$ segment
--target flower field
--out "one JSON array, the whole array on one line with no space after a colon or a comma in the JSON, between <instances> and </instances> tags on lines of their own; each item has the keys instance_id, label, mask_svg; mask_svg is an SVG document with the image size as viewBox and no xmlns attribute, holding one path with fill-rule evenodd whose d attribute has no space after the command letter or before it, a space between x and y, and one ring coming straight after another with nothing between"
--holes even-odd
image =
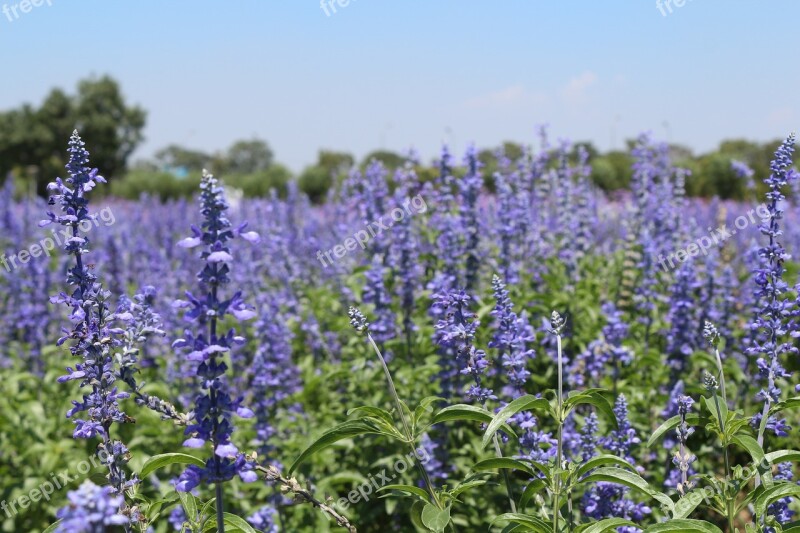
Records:
<instances>
[{"instance_id":1,"label":"flower field","mask_svg":"<svg viewBox=\"0 0 800 533\"><path fill-rule=\"evenodd\" d=\"M734 164L749 193L743 202L687 198L685 188L692 174L672 164L668 146L645 133L634 142L631 190L609 196L592 184L590 155L544 136L517 160L498 154L498 170L488 177L474 148L457 155L443 147L430 177L413 153L394 171L375 161L352 172L316 205L290 183L286 197L243 198L219 176L204 175L194 200L163 202L147 195L134 202L106 196L106 182L77 132L64 142L64 172L48 186L49 199L20 199L8 181L0 196L0 337L0 497L0 531L252 532L387 531L432 532L800 532L797 475L800 392L795 390L800 330L797 257L800 253L800 177L793 168L794 136L779 145L768 170Z\"/></svg>"}]
</instances>

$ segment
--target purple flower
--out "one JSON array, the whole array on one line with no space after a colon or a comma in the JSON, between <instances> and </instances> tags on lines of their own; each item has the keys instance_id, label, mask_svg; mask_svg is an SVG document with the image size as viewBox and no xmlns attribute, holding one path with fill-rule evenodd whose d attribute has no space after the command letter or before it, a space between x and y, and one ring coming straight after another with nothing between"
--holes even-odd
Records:
<instances>
[{"instance_id":1,"label":"purple flower","mask_svg":"<svg viewBox=\"0 0 800 533\"><path fill-rule=\"evenodd\" d=\"M531 374L527 369L528 361L536 356L533 349L529 349L528 345L535 340L535 335L525 316L518 316L513 310L514 304L510 299L505 284L495 275L492 281L495 303L495 307L491 314L495 320L495 332L489 347L497 349L498 355L507 374L509 384L507 392L512 400L524 394L524 385Z\"/></svg>"},{"instance_id":2,"label":"purple flower","mask_svg":"<svg viewBox=\"0 0 800 533\"><path fill-rule=\"evenodd\" d=\"M119 512L120 507L124 505L124 499L120 494L115 494L112 487L100 487L87 480L77 489L68 493L68 504L57 511L57 517L60 521L55 530L56 533L104 533L114 526L126 526L129 522L129 518Z\"/></svg>"},{"instance_id":3,"label":"purple flower","mask_svg":"<svg viewBox=\"0 0 800 533\"><path fill-rule=\"evenodd\" d=\"M770 189L767 195L769 218L760 227L761 232L769 241L757 251L762 260L752 274L755 285L756 315L750 327L753 332L753 342L746 352L755 360L764 387L757 395L757 399L764 402L763 412L753 418L753 424L758 428L759 443L763 445L763 435L767 429L780 436L785 435L789 429L784 420L776 416L769 416L767 420L763 420L772 405L779 400L781 392L777 381L790 375L782 366L781 359L782 354L797 354L797 348L789 337L797 335L797 327L792 319L791 304L787 296L788 286L783 277L785 272L784 263L789 257L779 240L783 233L780 227L780 221L783 217L782 203L785 199L782 190L792 176L792 156L796 139L792 133L778 149L771 164L771 175L764 180Z\"/></svg>"},{"instance_id":4,"label":"purple flower","mask_svg":"<svg viewBox=\"0 0 800 533\"><path fill-rule=\"evenodd\" d=\"M635 430L631 425L628 419L628 414L627 401L624 395L620 394L617 398L613 410L617 420L618 428L610 432L610 436L602 438L600 442L603 447L609 451L623 458L632 464L636 463L632 456L630 455L633 447L641 442Z\"/></svg>"},{"instance_id":5,"label":"purple flower","mask_svg":"<svg viewBox=\"0 0 800 533\"><path fill-rule=\"evenodd\" d=\"M70 339L70 351L73 356L81 358L82 362L75 365L75 369L67 368L69 374L58 378L59 382L80 380L80 387L90 389L81 402L73 401L73 408L66 414L70 418L85 411L88 419L75 419L74 438L101 438L102 442L98 448L103 463L108 467L112 490L121 493L128 487L137 482L136 478L129 480L122 467L128 460L128 451L122 443L111 438L110 430L113 423L124 423L132 420L119 408L119 400L129 397L127 393L118 392L115 384L117 377L111 350L120 344L118 337L121 330L111 327L116 316L109 309L110 292L105 290L85 258L89 251L89 241L82 228L96 219L96 215L89 213L86 194L98 183L106 183L96 170L89 167L89 154L76 130L69 141L70 160L66 166L68 177L64 180L58 178L47 186L52 193L47 204L59 205L61 214L47 211L48 220L41 222L43 226L54 222L65 226L72 237L65 242L64 251L74 257L75 263L67 272L67 284L72 287L70 294L63 292L51 298L52 303L64 304L71 309L72 330L68 332L58 341L59 345Z\"/></svg>"},{"instance_id":6,"label":"purple flower","mask_svg":"<svg viewBox=\"0 0 800 533\"><path fill-rule=\"evenodd\" d=\"M475 335L479 322L474 319L475 315L469 310L470 297L463 291L453 291L439 294L435 296L435 306L442 317L435 326L435 342L456 360L460 374L472 376L474 383L467 389L467 396L481 404L490 399L496 399L492 391L482 385L482 377L486 372L488 365L485 352L474 347Z\"/></svg>"},{"instance_id":7,"label":"purple flower","mask_svg":"<svg viewBox=\"0 0 800 533\"><path fill-rule=\"evenodd\" d=\"M745 179L746 187L747 191L755 191L756 185L753 178L755 174L754 170L751 168L744 162L737 160L731 160L731 168L737 177Z\"/></svg>"},{"instance_id":8,"label":"purple flower","mask_svg":"<svg viewBox=\"0 0 800 533\"><path fill-rule=\"evenodd\" d=\"M183 317L197 326L197 332L186 331L184 337L172 345L184 352L186 360L197 363L196 372L202 391L196 396L194 412L195 423L186 428L184 446L196 448L208 442L213 452L204 467L189 466L180 477L176 487L180 491L190 491L201 483L223 483L238 474L244 481L253 481L257 478L250 465L230 440L233 432L232 416L249 417L254 413L241 405L242 398L234 399L229 395L224 377L228 365L219 357L229 352L234 344L240 344L244 341L232 328L226 332L218 331L219 321L229 314L238 319L248 319L254 316L245 305L239 291L226 300L219 291L230 281L231 254L227 243L244 231L245 223L234 229L226 216L228 208L223 189L211 174L204 173L201 183L201 213L203 217L202 227L192 227L193 239L191 243L202 242L203 246L200 256L206 263L196 277L203 295L198 297L187 291L188 301L180 306L188 309Z\"/></svg>"},{"instance_id":9,"label":"purple flower","mask_svg":"<svg viewBox=\"0 0 800 533\"><path fill-rule=\"evenodd\" d=\"M606 317L607 323L602 329L602 337L591 342L583 352L576 356L569 369L568 380L571 385L576 386L598 385L600 378L605 375L608 367L613 368L613 378L617 377L620 365L629 366L633 359L633 353L629 348L622 346L622 342L627 338L629 327L622 319L622 314L612 303L607 303L602 306L602 310Z\"/></svg>"},{"instance_id":10,"label":"purple flower","mask_svg":"<svg viewBox=\"0 0 800 533\"><path fill-rule=\"evenodd\" d=\"M247 519L249 523L263 533L279 533L278 521L279 519L277 509L270 505L266 505L260 508Z\"/></svg>"},{"instance_id":11,"label":"purple flower","mask_svg":"<svg viewBox=\"0 0 800 533\"><path fill-rule=\"evenodd\" d=\"M696 279L694 266L691 260L687 260L678 270L676 274L676 279L671 291L670 304L668 319L670 326L666 336L667 365L672 369L672 376L678 376L686 370L689 357L699 345L696 333L700 327L696 322L694 293L700 286Z\"/></svg>"}]
</instances>

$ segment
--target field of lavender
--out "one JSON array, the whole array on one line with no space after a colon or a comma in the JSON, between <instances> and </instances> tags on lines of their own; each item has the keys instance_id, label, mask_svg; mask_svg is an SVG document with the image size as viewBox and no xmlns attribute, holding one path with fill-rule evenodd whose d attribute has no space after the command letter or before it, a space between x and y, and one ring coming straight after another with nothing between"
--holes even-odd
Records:
<instances>
[{"instance_id":1,"label":"field of lavender","mask_svg":"<svg viewBox=\"0 0 800 533\"><path fill-rule=\"evenodd\" d=\"M794 136L777 147L765 183L750 183L748 202L690 199L683 194L689 173L671 164L668 147L644 133L635 144L632 188L610 199L589 181L592 160L566 143L541 142L517 161L500 156L492 193L484 189L484 171L473 148L461 158L442 148L435 180L420 179L416 155L392 173L376 162L351 173L322 205L314 205L291 184L286 198L244 199L217 177L205 174L195 201L119 200L103 195L105 184L77 132L69 139L65 172L49 186L50 200L16 198L10 181L0 195L0 318L0 426L0 531L125 532L511 531L556 532L794 532L800 486L794 482L800 400L795 388L800 315L795 254L800 254L800 189L793 166ZM745 163L735 163L743 181L753 178Z\"/></svg>"}]
</instances>

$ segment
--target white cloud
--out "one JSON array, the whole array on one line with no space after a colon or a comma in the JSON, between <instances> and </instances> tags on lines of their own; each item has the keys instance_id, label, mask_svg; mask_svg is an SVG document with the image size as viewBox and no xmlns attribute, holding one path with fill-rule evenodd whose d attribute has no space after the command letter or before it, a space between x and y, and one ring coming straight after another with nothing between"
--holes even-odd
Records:
<instances>
[{"instance_id":1,"label":"white cloud","mask_svg":"<svg viewBox=\"0 0 800 533\"><path fill-rule=\"evenodd\" d=\"M525 105L532 105L544 103L547 99L545 93L530 91L526 90L524 86L520 84L515 84L504 89L470 99L466 101L465 105L470 108L490 108Z\"/></svg>"},{"instance_id":2,"label":"white cloud","mask_svg":"<svg viewBox=\"0 0 800 533\"><path fill-rule=\"evenodd\" d=\"M598 77L594 72L587 71L571 79L561 91L561 95L564 102L571 107L575 107L584 103L587 99L587 93L590 87L596 84Z\"/></svg>"}]
</instances>

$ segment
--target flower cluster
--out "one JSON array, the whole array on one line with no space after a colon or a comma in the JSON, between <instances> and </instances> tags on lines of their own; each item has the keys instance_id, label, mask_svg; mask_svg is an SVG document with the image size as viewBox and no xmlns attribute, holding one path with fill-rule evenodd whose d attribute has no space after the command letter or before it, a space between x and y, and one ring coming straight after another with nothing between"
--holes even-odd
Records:
<instances>
[{"instance_id":1,"label":"flower cluster","mask_svg":"<svg viewBox=\"0 0 800 533\"><path fill-rule=\"evenodd\" d=\"M492 282L495 303L495 307L491 313L496 322L494 336L488 347L496 349L508 376L509 388L507 395L514 399L524 394L524 386L530 374L527 368L528 361L535 356L535 351L527 346L535 340L535 335L524 315L518 315L513 309L514 305L504 284L499 277L494 276Z\"/></svg>"},{"instance_id":2,"label":"flower cluster","mask_svg":"<svg viewBox=\"0 0 800 533\"><path fill-rule=\"evenodd\" d=\"M99 450L104 452L101 457L108 468L112 490L119 493L136 482L135 477L129 481L123 467L129 456L127 448L120 441L111 439L110 429L113 423L124 423L131 420L120 408L118 401L129 397L128 393L119 391L115 384L117 380L112 351L119 343L118 337L122 331L113 326L116 316L109 308L110 291L105 290L85 258L89 251L89 240L86 234L96 216L90 213L86 194L98 184L106 182L89 164L89 154L76 130L69 141L69 161L66 167L69 176L49 184L47 188L53 192L48 201L49 205L60 205L61 214L47 211L48 220L42 221L42 226L52 223L66 226L70 235L64 245L64 251L74 257L75 263L69 268L66 281L72 288L71 293L62 292L51 298L51 302L68 306L71 310L70 319L73 326L58 341L58 346L69 340L71 354L83 361L67 368L68 374L57 379L60 383L79 379L81 388L91 389L80 401L73 401L73 408L66 413L69 418L85 412L87 418L76 418L73 438L89 439L99 436L102 440Z\"/></svg>"},{"instance_id":3,"label":"flower cluster","mask_svg":"<svg viewBox=\"0 0 800 533\"><path fill-rule=\"evenodd\" d=\"M692 488L688 478L691 473L691 465L697 458L688 451L687 444L688 438L695 430L687 424L687 416L690 412L694 401L691 397L681 395L678 400L678 414L680 417L680 422L676 432L679 445L679 449L675 452L673 459L673 465L677 467L679 473L680 481L676 483L676 487L681 495L685 494Z\"/></svg>"},{"instance_id":4,"label":"flower cluster","mask_svg":"<svg viewBox=\"0 0 800 533\"><path fill-rule=\"evenodd\" d=\"M610 367L616 380L620 367L630 365L633 360L633 352L622 344L628 335L629 327L622 317L622 313L611 303L606 303L601 308L606 317L607 323L602 329L602 337L591 342L585 350L576 356L569 369L568 381L573 386L585 386L589 384L596 385Z\"/></svg>"},{"instance_id":5,"label":"flower cluster","mask_svg":"<svg viewBox=\"0 0 800 533\"><path fill-rule=\"evenodd\" d=\"M795 141L794 135L790 135L778 149L771 164L771 175L764 180L770 189L767 194L769 217L760 227L761 233L768 237L768 243L759 249L759 255L762 261L753 272L753 279L756 285L755 296L757 303L756 316L750 327L754 334L754 344L748 348L748 355L757 358L756 365L764 386L758 394L757 399L764 402L763 412L754 417L753 425L759 428L759 442L763 442L764 430L769 430L779 436L787 436L790 428L784 419L778 416L768 416L769 408L780 399L781 391L777 380L791 376L781 364L781 355L786 354L797 354L797 348L785 337L798 334L792 323L791 303L787 297L788 285L784 280L784 263L789 257L779 239L782 234L780 221L783 217L782 203L785 199L782 190L793 176L792 163Z\"/></svg>"},{"instance_id":6,"label":"flower cluster","mask_svg":"<svg viewBox=\"0 0 800 533\"><path fill-rule=\"evenodd\" d=\"M625 518L640 523L651 513L650 507L643 503L636 503L627 496L629 488L614 483L600 482L591 488L584 494L581 505L586 515L599 520L604 518L617 517ZM635 465L635 461L631 455L632 447L640 442L628 419L627 401L621 394L617 399L613 410L617 419L618 429L611 432L611 436L598 439L600 445L607 450ZM596 427L596 421L587 421L582 435L583 449L583 457L591 457L592 434ZM617 530L622 533L635 533L639 531L637 528L623 527Z\"/></svg>"},{"instance_id":7,"label":"flower cluster","mask_svg":"<svg viewBox=\"0 0 800 533\"><path fill-rule=\"evenodd\" d=\"M435 306L439 308L443 317L435 326L435 340L440 347L451 350L460 369L461 374L472 376L474 383L469 388L466 393L468 397L482 404L489 399L497 399L491 390L482 386L482 377L485 373L488 366L485 351L474 347L475 335L479 322L469 308L471 298L463 291L450 291L436 295Z\"/></svg>"},{"instance_id":8,"label":"flower cluster","mask_svg":"<svg viewBox=\"0 0 800 533\"><path fill-rule=\"evenodd\" d=\"M114 494L113 487L100 487L87 480L76 490L69 492L68 497L69 504L57 511L57 517L60 521L55 529L55 533L105 533L115 526L125 526L130 523L128 517L118 512L124 501L122 495Z\"/></svg>"},{"instance_id":9,"label":"flower cluster","mask_svg":"<svg viewBox=\"0 0 800 533\"><path fill-rule=\"evenodd\" d=\"M217 327L227 314L242 322L254 318L257 314L245 305L241 291L226 299L221 296L220 289L230 282L230 265L233 259L228 242L238 236L250 242L258 242L259 236L254 232L245 232L246 223L234 229L225 214L228 208L223 189L212 175L204 172L201 184L201 211L203 222L201 227L192 226L193 236L177 243L184 248L203 246L200 257L205 263L196 278L204 295L198 297L187 291L187 301L178 301L175 306L186 309L185 319L196 324L197 332L186 330L183 338L174 342L173 347L183 350L186 360L196 364L196 373L201 382L202 392L196 397L194 411L195 423L186 427L184 446L201 449L207 443L211 444L213 454L202 468L191 464L182 474L176 488L181 491L190 491L201 483L223 483L238 474L244 481L255 481L257 477L245 457L231 441L233 426L231 421L233 414L246 419L252 417L254 412L242 405L242 398L234 399L229 395L224 378L227 366L222 358L229 353L235 344L242 344L244 340L233 328L221 333Z\"/></svg>"}]
</instances>

